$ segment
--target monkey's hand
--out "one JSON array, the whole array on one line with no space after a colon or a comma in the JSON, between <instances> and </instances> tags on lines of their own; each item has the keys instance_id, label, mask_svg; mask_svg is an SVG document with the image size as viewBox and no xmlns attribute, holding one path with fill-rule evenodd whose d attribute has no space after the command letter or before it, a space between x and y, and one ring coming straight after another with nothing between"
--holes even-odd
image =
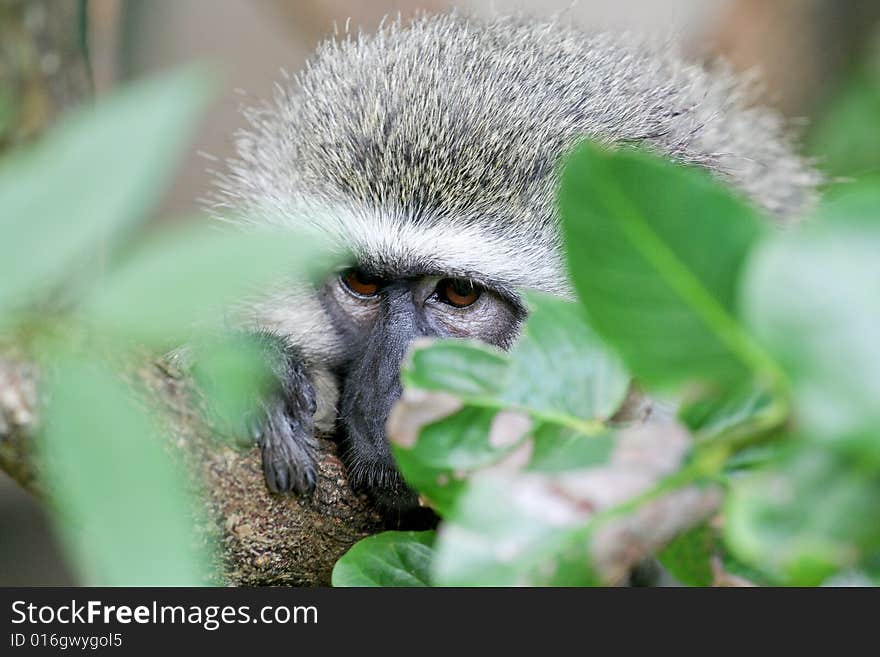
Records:
<instances>
[{"instance_id":1,"label":"monkey's hand","mask_svg":"<svg viewBox=\"0 0 880 657\"><path fill-rule=\"evenodd\" d=\"M262 335L274 379L274 392L263 402L263 412L254 425L254 430L261 449L263 469L266 483L271 492L305 494L311 492L315 488L317 471L316 458L317 442L314 435L314 418L317 406L316 392L304 365L293 349L277 336Z\"/></svg>"}]
</instances>

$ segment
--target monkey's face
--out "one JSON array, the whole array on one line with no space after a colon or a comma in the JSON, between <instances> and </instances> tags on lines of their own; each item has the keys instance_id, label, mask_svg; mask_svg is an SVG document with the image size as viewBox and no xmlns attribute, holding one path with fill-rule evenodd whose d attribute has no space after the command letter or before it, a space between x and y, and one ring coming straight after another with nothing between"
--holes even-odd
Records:
<instances>
[{"instance_id":1,"label":"monkey's face","mask_svg":"<svg viewBox=\"0 0 880 657\"><path fill-rule=\"evenodd\" d=\"M341 392L338 411L338 420L345 446L344 454L351 482L357 488L369 490L385 507L410 507L416 500L414 493L406 487L395 466L385 433L385 426L391 407L401 394L400 367L409 345L415 339L428 337L476 339L505 349L513 342L525 313L516 299L470 279L427 275L398 277L378 274L365 269L348 269L325 284L322 296L324 306L347 346L344 361L340 368Z\"/></svg>"}]
</instances>

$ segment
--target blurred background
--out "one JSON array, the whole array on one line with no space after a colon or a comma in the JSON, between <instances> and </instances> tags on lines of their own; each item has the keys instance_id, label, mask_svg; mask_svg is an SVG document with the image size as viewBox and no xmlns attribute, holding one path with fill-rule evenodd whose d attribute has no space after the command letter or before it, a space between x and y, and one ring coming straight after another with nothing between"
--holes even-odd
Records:
<instances>
[{"instance_id":1,"label":"blurred background","mask_svg":"<svg viewBox=\"0 0 880 657\"><path fill-rule=\"evenodd\" d=\"M210 185L209 162L201 153L224 159L232 154L230 135L242 124L238 107L269 95L281 69L298 72L317 43L349 24L351 30L373 30L386 14L409 16L418 10L439 11L453 7L483 15L521 11L537 16L569 11L586 29L624 29L678 36L687 55L696 60L712 61L721 56L739 71L757 73L763 81L763 101L781 110L804 135L804 148L816 157L832 179L876 174L880 169L880 0L559 0L523 0L515 3L496 0L397 0L87 0L0 0L0 120L11 99L2 94L29 94L30 80L16 77L16 62L24 56L19 40L21 29L50 38L66 25L74 27L62 35L88 47L90 72L66 80L62 95L77 97L82 86L100 97L122 82L193 62L206 64L219 74L219 92L200 126L197 138L156 215L156 225L198 213L198 199ZM60 558L45 519L37 503L0 472L0 585L62 585L74 583ZM25 115L0 134L0 150L34 139L39 129ZM53 77L66 65L63 57L44 51L35 63L37 76ZM32 103L33 112L44 111Z\"/></svg>"}]
</instances>

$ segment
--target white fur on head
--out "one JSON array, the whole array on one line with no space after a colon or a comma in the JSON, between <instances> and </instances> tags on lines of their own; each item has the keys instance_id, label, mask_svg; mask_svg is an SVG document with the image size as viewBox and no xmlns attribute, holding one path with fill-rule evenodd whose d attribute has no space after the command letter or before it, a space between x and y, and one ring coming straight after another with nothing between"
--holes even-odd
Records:
<instances>
[{"instance_id":1,"label":"white fur on head","mask_svg":"<svg viewBox=\"0 0 880 657\"><path fill-rule=\"evenodd\" d=\"M561 263L555 199L557 161L577 140L588 136L606 143L639 142L675 160L701 165L781 219L795 216L811 202L819 176L795 153L780 118L773 111L750 107L744 85L732 75L684 63L672 47L652 47L630 37L586 33L560 21L528 21L521 18L476 19L453 13L385 24L376 34L351 36L322 43L303 74L278 86L274 100L245 112L251 127L236 136L238 155L218 182L217 209L233 208L239 216L318 230L372 264L462 272L509 287L530 287L564 295L568 288Z\"/></svg>"}]
</instances>

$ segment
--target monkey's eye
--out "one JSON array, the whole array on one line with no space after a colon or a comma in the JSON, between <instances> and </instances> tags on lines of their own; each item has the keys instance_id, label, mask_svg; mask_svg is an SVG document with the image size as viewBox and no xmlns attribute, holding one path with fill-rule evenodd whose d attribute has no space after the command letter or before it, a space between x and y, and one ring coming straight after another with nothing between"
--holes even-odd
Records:
<instances>
[{"instance_id":1,"label":"monkey's eye","mask_svg":"<svg viewBox=\"0 0 880 657\"><path fill-rule=\"evenodd\" d=\"M348 289L357 296L362 297L371 297L376 295L381 284L381 280L356 269L352 269L344 272L341 276L341 280Z\"/></svg>"},{"instance_id":2,"label":"monkey's eye","mask_svg":"<svg viewBox=\"0 0 880 657\"><path fill-rule=\"evenodd\" d=\"M463 308L471 305L478 300L484 290L472 282L464 279L445 279L440 281L437 287L437 294L441 301L458 308Z\"/></svg>"}]
</instances>

